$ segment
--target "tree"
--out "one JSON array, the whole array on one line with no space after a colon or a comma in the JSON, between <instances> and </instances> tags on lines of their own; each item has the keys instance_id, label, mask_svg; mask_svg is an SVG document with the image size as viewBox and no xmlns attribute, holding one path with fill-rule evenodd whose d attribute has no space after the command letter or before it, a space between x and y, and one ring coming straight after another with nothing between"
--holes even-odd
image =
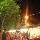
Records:
<instances>
[{"instance_id":1,"label":"tree","mask_svg":"<svg viewBox=\"0 0 40 40\"><path fill-rule=\"evenodd\" d=\"M12 27L16 27L20 22L20 18L19 9L20 8L17 4L17 2L16 4L14 0L3 0L5 1L1 1L0 4L0 13L2 14L0 14L2 22L2 29L4 25L4 29L5 28L9 29L10 25L11 27L14 26ZM5 24L6 24L6 25L5 26ZM8 27L7 28L7 26L8 26ZM11 25L12 25L12 26L11 26Z\"/></svg>"},{"instance_id":2,"label":"tree","mask_svg":"<svg viewBox=\"0 0 40 40\"><path fill-rule=\"evenodd\" d=\"M12 29L17 28L18 24L19 26L20 20L20 15L19 14L15 14L10 17L5 19L4 26L4 28L10 29L8 28Z\"/></svg>"},{"instance_id":3,"label":"tree","mask_svg":"<svg viewBox=\"0 0 40 40\"><path fill-rule=\"evenodd\" d=\"M13 0L16 1L23 1L21 0Z\"/></svg>"}]
</instances>

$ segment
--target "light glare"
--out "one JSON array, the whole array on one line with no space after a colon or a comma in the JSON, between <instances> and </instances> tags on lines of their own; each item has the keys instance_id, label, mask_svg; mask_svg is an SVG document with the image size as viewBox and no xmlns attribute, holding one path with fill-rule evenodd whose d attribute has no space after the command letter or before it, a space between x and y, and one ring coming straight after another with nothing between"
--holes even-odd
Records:
<instances>
[{"instance_id":1,"label":"light glare","mask_svg":"<svg viewBox=\"0 0 40 40\"><path fill-rule=\"evenodd\" d=\"M25 16L25 19L28 19L28 16Z\"/></svg>"},{"instance_id":2,"label":"light glare","mask_svg":"<svg viewBox=\"0 0 40 40\"><path fill-rule=\"evenodd\" d=\"M21 33L25 32L25 33L29 30L27 29L21 29L21 31L20 29Z\"/></svg>"}]
</instances>

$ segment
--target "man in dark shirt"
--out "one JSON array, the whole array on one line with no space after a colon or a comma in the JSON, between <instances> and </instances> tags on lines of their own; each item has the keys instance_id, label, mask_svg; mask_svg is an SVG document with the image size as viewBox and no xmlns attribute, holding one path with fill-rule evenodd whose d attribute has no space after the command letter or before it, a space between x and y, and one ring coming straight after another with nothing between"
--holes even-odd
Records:
<instances>
[{"instance_id":1,"label":"man in dark shirt","mask_svg":"<svg viewBox=\"0 0 40 40\"><path fill-rule=\"evenodd\" d=\"M2 35L2 40L6 40L6 35L4 31Z\"/></svg>"}]
</instances>

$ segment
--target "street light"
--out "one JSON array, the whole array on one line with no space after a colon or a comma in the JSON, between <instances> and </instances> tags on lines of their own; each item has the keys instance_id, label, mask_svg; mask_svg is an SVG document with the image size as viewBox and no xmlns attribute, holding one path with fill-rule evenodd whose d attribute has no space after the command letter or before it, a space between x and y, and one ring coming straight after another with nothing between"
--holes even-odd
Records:
<instances>
[{"instance_id":1,"label":"street light","mask_svg":"<svg viewBox=\"0 0 40 40\"><path fill-rule=\"evenodd\" d=\"M28 18L28 16L25 16L26 21Z\"/></svg>"}]
</instances>

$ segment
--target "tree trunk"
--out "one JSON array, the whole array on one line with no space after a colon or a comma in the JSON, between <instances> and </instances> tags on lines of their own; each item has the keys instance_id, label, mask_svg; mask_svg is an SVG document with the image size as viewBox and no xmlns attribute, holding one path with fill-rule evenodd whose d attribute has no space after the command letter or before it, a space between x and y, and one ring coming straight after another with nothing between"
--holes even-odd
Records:
<instances>
[{"instance_id":1,"label":"tree trunk","mask_svg":"<svg viewBox=\"0 0 40 40\"><path fill-rule=\"evenodd\" d=\"M1 34L1 40L2 40L3 28L3 26L5 18L3 18L2 23Z\"/></svg>"}]
</instances>

